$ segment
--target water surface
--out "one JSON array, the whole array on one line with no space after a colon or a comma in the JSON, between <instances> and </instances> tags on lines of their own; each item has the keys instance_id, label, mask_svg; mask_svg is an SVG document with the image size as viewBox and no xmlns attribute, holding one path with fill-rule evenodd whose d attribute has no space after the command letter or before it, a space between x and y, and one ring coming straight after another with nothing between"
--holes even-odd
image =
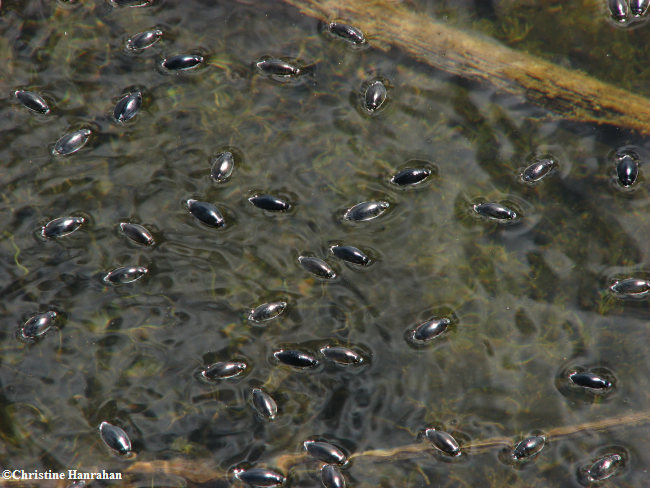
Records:
<instances>
[{"instance_id":1,"label":"water surface","mask_svg":"<svg viewBox=\"0 0 650 488\"><path fill-rule=\"evenodd\" d=\"M276 467L282 455L294 456L287 486L318 486L318 462L300 458L304 439L323 436L352 454L411 445L424 428L437 426L454 434L468 449L453 463L424 444L421 453L397 452L386 457L358 455L344 472L350 486L580 486L577 470L607 452L623 452L627 461L610 486L642 486L647 476L649 431L644 421L573 435L572 427L648 412L647 300L619 300L606 290L613 279L629 276L649 277L647 168L650 152L648 139L617 128L564 122L541 106L418 63L396 49L356 49L323 34L318 22L279 2L156 1L144 8L119 8L104 2L29 1L4 1L0 13L0 149L1 187L0 292L4 328L0 334L0 458L2 467L46 471L111 469L124 472L135 463L178 458L207 464L214 474L213 486L229 486L228 472L237 465ZM614 25L595 2L523 2L518 8L503 0L490 9L469 2L411 5L426 14L650 97L648 23L627 30ZM341 367L323 360L316 370L296 371L277 365L272 353L282 346L315 352L329 342L355 347L369 359L362 367ZM559 432L534 461L516 467L499 461L500 447L471 450L472 443L499 437L517 441L532 432ZM282 84L257 74L254 63L264 55L292 58L309 67L305 77ZM611 372L616 386L608 396L567 389L566 373L576 367ZM405 331L432 316L454 314L454 326L427 347L414 347L405 340ZM61 313L60 327L34 343L19 342L15 333L30 315L50 309ZM628 191L616 184L613 154L618 148L633 148L641 158L640 180ZM135 460L111 455L96 431L102 420L122 426L132 439ZM476 218L471 205L481 201L506 202L523 215L520 224L505 226ZM411 189L399 189L388 180L411 159L425 160L436 171L426 183ZM241 359L250 365L245 375L209 385L197 374L212 362ZM534 154L552 154L559 169L533 187L522 184L518 176ZM372 117L360 108L362 86L373 78L385 80L390 91L386 107ZM366 199L389 201L391 210L376 220L351 224L341 219L346 209ZM77 232L56 240L42 240L39 229L48 221L66 215L82 215L89 221ZM215 203L228 223L219 231L201 224L186 211L189 198ZM86 127L94 131L87 146L67 158L52 156L51 147L64 133ZM271 423L259 419L247 401L250 388L262 386L279 402L278 418ZM143 108L131 122L118 126L111 114L122 94L142 90ZM132 486L199 486L190 477L158 472L132 474ZM289 303L284 313L260 329L246 321L250 308L277 299ZM344 243L366 250L374 260L369 267L350 266L330 255L329 246ZM181 53L200 53L207 61L196 70L171 74L159 66L164 58ZM150 273L132 285L108 286L101 277L120 266L146 266ZM236 169L223 185L210 180L211 159L224 149L234 152ZM325 258L339 276L330 282L311 276L297 263L299 254ZM47 117L31 113L11 96L19 88L41 93L53 109ZM273 214L251 206L247 198L261 192L281 196L293 203L290 212ZM157 241L151 249L131 242L118 229L123 220L146 225ZM137 54L124 48L129 36L155 27L165 32L160 42Z\"/></svg>"}]
</instances>

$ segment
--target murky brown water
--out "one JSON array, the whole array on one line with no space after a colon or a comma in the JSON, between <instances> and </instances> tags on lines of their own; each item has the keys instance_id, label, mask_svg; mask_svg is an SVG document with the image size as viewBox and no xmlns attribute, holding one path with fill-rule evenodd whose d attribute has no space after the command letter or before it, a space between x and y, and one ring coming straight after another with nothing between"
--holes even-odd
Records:
<instances>
[{"instance_id":1,"label":"murky brown water","mask_svg":"<svg viewBox=\"0 0 650 488\"><path fill-rule=\"evenodd\" d=\"M615 278L650 278L647 163L650 157L649 139L616 128L564 122L521 99L419 64L397 49L356 49L323 34L316 21L279 2L156 1L144 8L119 8L102 1L22 1L3 1L0 13L0 218L0 291L3 328L0 334L0 467L27 471L110 470L127 474L133 486L230 486L233 467L273 467L288 477L287 486L319 486L318 462L302 458L304 440L323 437L353 456L343 471L350 487L507 486L515 487L580 486L578 470L607 453L621 453L625 464L605 486L644 487L649 463L648 299L619 299L607 290ZM586 18L584 2L490 2L443 2L411 8L613 83L650 97L649 24L623 30L609 21L605 6ZM259 75L254 64L264 55L292 58L309 67L303 77L285 84ZM548 443L534 460L514 466L502 460L503 438L514 444L532 432L548 434ZM31 315L51 309L60 313L59 326L34 343L21 342L15 334ZM103 420L121 426L130 437L136 457L125 459L109 452L96 430ZM639 180L627 190L617 184L613 154L622 147L639 153ZM505 203L523 216L518 224L504 225L476 218L471 205L484 201ZM425 346L406 341L408 330L437 315L454 317L449 329ZM416 436L428 426L454 434L464 454L449 459ZM578 367L610 377L614 387L603 395L570 386L568 374ZM425 161L434 174L422 184L405 190L388 181L413 159ZM533 187L518 178L534 154L555 156L558 168ZM53 157L51 149L60 136L82 127L93 130L86 147L67 157ZM366 200L388 201L390 209L375 220L354 223L342 219L347 208ZM360 108L362 88L376 78L388 86L387 105L372 116ZM69 214L88 219L78 231L52 241L40 237L43 224ZM320 366L298 371L278 364L272 354L282 347L312 352ZM212 229L188 214L187 199L216 203L227 226ZM142 90L142 110L124 126L113 121L113 109L123 93ZM234 360L247 363L245 374L210 384L199 373L214 362ZM359 366L338 366L318 353L326 343L350 346L367 359ZM261 386L278 402L276 420L262 421L249 404L250 389ZM288 302L283 313L259 327L246 320L251 308L277 299ZM209 177L213 157L226 149L234 154L235 168L228 182L218 184ZM180 53L203 55L205 62L195 70L177 73L160 68L161 60ZM149 273L134 283L110 287L101 278L121 266L144 266ZM354 245L372 257L370 266L347 265L329 252L332 244ZM298 264L300 254L324 258L338 275L333 281L314 277ZM273 213L254 207L247 199L257 193L271 193L292 203L289 212ZM39 116L18 103L12 92L22 89L41 93L52 113ZM150 229L157 244L148 248L129 241L118 229L127 220ZM160 41L142 52L128 52L124 43L135 33L157 28L164 32ZM145 473L145 463L181 459L185 468Z\"/></svg>"}]
</instances>

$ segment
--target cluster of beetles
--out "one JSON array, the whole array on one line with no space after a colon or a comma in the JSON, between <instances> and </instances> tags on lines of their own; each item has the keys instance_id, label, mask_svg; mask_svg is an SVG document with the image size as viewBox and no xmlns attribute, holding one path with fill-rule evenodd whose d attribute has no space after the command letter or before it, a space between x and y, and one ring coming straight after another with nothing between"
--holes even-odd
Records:
<instances>
[{"instance_id":1,"label":"cluster of beetles","mask_svg":"<svg viewBox=\"0 0 650 488\"><path fill-rule=\"evenodd\" d=\"M349 463L347 454L339 447L323 439L309 439L303 445L307 454L322 462L321 479L325 488L344 488L347 482L341 470ZM303 76L307 70L292 59L263 57L254 64L258 73L278 82L289 82ZM424 345L444 334L454 321L453 316L436 316L408 330L404 339L415 345ZM624 464L624 458L618 453L608 453L582 468L581 475L585 483L595 483L613 476ZM518 210L497 202L480 202L472 205L471 212L478 218L506 225L517 223L522 217ZM617 184L624 189L632 187L638 179L640 159L636 152L624 149L615 153L614 159ZM277 471L260 467L233 469L233 477L253 487L271 487L285 485L286 477ZM47 311L30 317L17 332L19 339L29 343L40 339L58 322L56 311ZM597 394L609 391L613 386L611 379L592 371L572 370L566 374L570 386ZM388 97L388 88L383 80L375 79L365 83L360 98L361 108L371 116L382 109ZM109 448L120 455L129 456L133 453L127 432L120 427L105 421L99 425L99 436ZM521 440L508 451L506 456L511 463L527 462L541 452L548 440L543 434L535 434ZM620 23L646 15L650 0L607 0L612 18ZM621 298L643 298L650 292L650 280L633 277L622 277L610 283L609 290L615 296ZM189 213L203 224L218 229L227 224L217 205L189 198L186 202ZM52 152L55 157L66 157L82 149L92 136L92 129L83 128L64 135L53 144ZM535 185L558 168L558 161L549 155L534 158L519 176L522 184ZM59 239L76 231L86 222L82 216L65 216L52 220L41 228L41 236L45 239ZM390 204L384 201L363 201L349 208L343 216L344 220L358 222L376 219L389 210ZM431 166L415 159L415 164L394 174L389 181L397 186L416 186L427 180L433 173ZM462 447L451 434L440 429L428 428L421 433L442 455L456 457L462 454ZM247 364L240 361L225 361L211 364L201 372L202 379L209 382L237 376L246 370ZM116 123L124 124L136 116L142 105L142 93L136 91L124 95L116 104L113 114ZM353 349L338 345L326 345L319 350L324 358L344 366L358 365L364 362L364 356ZM320 361L313 355L301 350L281 349L273 353L277 361L295 368L314 368ZM324 27L328 33L357 47L367 46L367 41L362 31L342 22L331 22ZM144 266L129 266L111 270L102 277L107 285L119 285L139 280L149 272ZM253 388L250 393L250 402L260 416L270 421L276 418L278 410L275 400L261 388ZM253 324L263 325L283 313L287 303L282 300L262 304L250 310L248 320ZM210 176L217 184L229 180L235 166L235 157L226 150L214 158ZM203 57L195 54L180 54L162 60L161 67L169 72L193 69L205 62ZM336 278L336 272L320 257L302 255L297 262L308 272L324 280ZM331 246L331 253L341 260L360 266L368 266L373 259L362 250L348 245ZM153 235L141 224L121 221L119 228L126 237L143 246L152 246L155 242ZM256 194L248 199L252 205L270 212L287 212L292 204L274 195ZM164 35L160 29L137 33L126 41L126 48L135 53L154 45ZM14 94L19 103L33 111L46 116L50 111L48 104L38 93L18 89ZM118 6L145 6L151 0L111 0Z\"/></svg>"}]
</instances>

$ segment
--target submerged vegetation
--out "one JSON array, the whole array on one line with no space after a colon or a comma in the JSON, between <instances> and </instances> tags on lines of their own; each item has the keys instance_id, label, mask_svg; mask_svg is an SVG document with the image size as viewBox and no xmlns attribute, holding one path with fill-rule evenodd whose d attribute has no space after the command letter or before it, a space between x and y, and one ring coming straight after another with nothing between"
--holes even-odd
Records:
<instances>
[{"instance_id":1,"label":"submerged vegetation","mask_svg":"<svg viewBox=\"0 0 650 488\"><path fill-rule=\"evenodd\" d=\"M147 2L139 9L101 0L85 2L3 1L0 11L0 51L5 75L0 83L1 190L0 283L5 328L0 336L0 430L2 466L27 470L113 470L126 474L120 486L180 485L273 476L291 486L312 486L321 480L321 462L306 456L306 440L345 458L344 466L323 470L323 479L344 477L349 486L575 486L611 477L619 487L638 486L645 480L649 381L647 351L649 201L646 175L650 152L647 136L623 128L561 119L555 107L431 65L389 38L391 31L373 30L343 15L359 2L346 2L335 15L325 11L334 1L321 2L316 19L283 2ZM627 28L612 22L604 2L470 1L453 2L373 2L373 8L407 12L606 83L634 96L650 97L650 25L641 21ZM15 92L37 94L25 106ZM633 161L621 169L621 154L634 154Z\"/></svg>"}]
</instances>

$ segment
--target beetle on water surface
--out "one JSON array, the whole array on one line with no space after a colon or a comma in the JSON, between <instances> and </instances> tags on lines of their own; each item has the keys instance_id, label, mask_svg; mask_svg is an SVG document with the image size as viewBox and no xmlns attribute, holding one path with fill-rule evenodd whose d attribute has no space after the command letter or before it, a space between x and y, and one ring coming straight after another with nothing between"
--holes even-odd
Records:
<instances>
[{"instance_id":1,"label":"beetle on water surface","mask_svg":"<svg viewBox=\"0 0 650 488\"><path fill-rule=\"evenodd\" d=\"M140 244L148 246L151 246L156 243L152 235L146 228L141 225L127 222L123 222L118 225L123 234L133 241Z\"/></svg>"},{"instance_id":2,"label":"beetle on water surface","mask_svg":"<svg viewBox=\"0 0 650 488\"><path fill-rule=\"evenodd\" d=\"M128 267L122 267L111 271L103 277L104 282L109 283L114 285L131 283L138 280L148 273L148 269L140 266L132 266Z\"/></svg>"},{"instance_id":3,"label":"beetle on water surface","mask_svg":"<svg viewBox=\"0 0 650 488\"><path fill-rule=\"evenodd\" d=\"M226 361L222 362L217 362L209 366L201 372L201 376L206 379L212 381L231 378L242 374L248 367L246 363L239 361Z\"/></svg>"},{"instance_id":4,"label":"beetle on water surface","mask_svg":"<svg viewBox=\"0 0 650 488\"><path fill-rule=\"evenodd\" d=\"M225 151L218 154L214 157L210 175L213 180L218 183L223 183L229 179L234 169L234 159L233 154L229 151Z\"/></svg>"},{"instance_id":5,"label":"beetle on water surface","mask_svg":"<svg viewBox=\"0 0 650 488\"><path fill-rule=\"evenodd\" d=\"M379 80L375 80L368 85L364 93L364 108L369 112L376 112L382 107L386 100L387 96L387 89L384 83Z\"/></svg>"},{"instance_id":6,"label":"beetle on water surface","mask_svg":"<svg viewBox=\"0 0 650 488\"><path fill-rule=\"evenodd\" d=\"M540 181L552 172L556 168L557 164L553 158L549 157L544 157L537 160L524 169L521 175L521 180L526 183L536 183Z\"/></svg>"},{"instance_id":7,"label":"beetle on water surface","mask_svg":"<svg viewBox=\"0 0 650 488\"><path fill-rule=\"evenodd\" d=\"M274 399L265 391L259 388L253 388L250 395L252 403L255 409L259 414L259 415L268 420L274 420L276 417L278 408Z\"/></svg>"},{"instance_id":8,"label":"beetle on water surface","mask_svg":"<svg viewBox=\"0 0 650 488\"><path fill-rule=\"evenodd\" d=\"M446 432L432 428L429 428L425 430L424 434L429 441L438 449L442 452L450 456L455 457L461 455L461 450L459 445L452 435Z\"/></svg>"},{"instance_id":9,"label":"beetle on water surface","mask_svg":"<svg viewBox=\"0 0 650 488\"><path fill-rule=\"evenodd\" d=\"M518 460L529 458L539 453L545 445L546 441L546 436L536 435L525 438L516 445L512 453L514 458Z\"/></svg>"},{"instance_id":10,"label":"beetle on water surface","mask_svg":"<svg viewBox=\"0 0 650 488\"><path fill-rule=\"evenodd\" d=\"M66 134L59 139L54 145L52 152L55 156L68 156L82 149L87 143L92 132L90 129L81 129L76 131Z\"/></svg>"},{"instance_id":11,"label":"beetle on water surface","mask_svg":"<svg viewBox=\"0 0 650 488\"><path fill-rule=\"evenodd\" d=\"M234 469L234 476L235 478L254 487L274 487L283 485L287 479L284 476L277 472L269 469L261 468L252 468L247 470L241 469Z\"/></svg>"},{"instance_id":12,"label":"beetle on water surface","mask_svg":"<svg viewBox=\"0 0 650 488\"><path fill-rule=\"evenodd\" d=\"M225 226L225 220L221 213L215 205L208 202L204 202L193 199L188 199L186 203L190 213L200 221L205 224L212 227L220 228Z\"/></svg>"},{"instance_id":13,"label":"beetle on water surface","mask_svg":"<svg viewBox=\"0 0 650 488\"><path fill-rule=\"evenodd\" d=\"M163 34L163 31L159 29L153 29L155 30L146 31L136 34L127 40L126 45L127 49L134 51L138 51L146 49L150 47L154 44L159 41Z\"/></svg>"},{"instance_id":14,"label":"beetle on water surface","mask_svg":"<svg viewBox=\"0 0 650 488\"><path fill-rule=\"evenodd\" d=\"M273 353L273 355L279 362L297 368L314 368L319 365L319 361L311 355L302 351L296 350L289 350L281 349Z\"/></svg>"},{"instance_id":15,"label":"beetle on water surface","mask_svg":"<svg viewBox=\"0 0 650 488\"><path fill-rule=\"evenodd\" d=\"M131 442L127 434L123 429L108 422L105 421L100 424L99 429L100 435L105 444L111 449L121 455L125 455L131 453Z\"/></svg>"},{"instance_id":16,"label":"beetle on water surface","mask_svg":"<svg viewBox=\"0 0 650 488\"><path fill-rule=\"evenodd\" d=\"M323 260L319 258L311 256L299 256L298 260L302 267L307 271L321 278L326 279L334 279L337 275L335 271Z\"/></svg>"},{"instance_id":17,"label":"beetle on water surface","mask_svg":"<svg viewBox=\"0 0 650 488\"><path fill-rule=\"evenodd\" d=\"M29 91L19 90L14 92L15 97L27 108L37 113L45 115L49 113L50 109L47 103L39 94Z\"/></svg>"},{"instance_id":18,"label":"beetle on water surface","mask_svg":"<svg viewBox=\"0 0 650 488\"><path fill-rule=\"evenodd\" d=\"M115 107L113 115L115 120L120 123L124 123L136 116L142 105L142 93L139 91L127 94L118 101Z\"/></svg>"},{"instance_id":19,"label":"beetle on water surface","mask_svg":"<svg viewBox=\"0 0 650 488\"><path fill-rule=\"evenodd\" d=\"M50 239L66 236L76 231L86 221L84 217L77 217L72 216L68 217L63 217L57 218L49 222L44 226L42 227L41 234L44 237Z\"/></svg>"},{"instance_id":20,"label":"beetle on water surface","mask_svg":"<svg viewBox=\"0 0 650 488\"><path fill-rule=\"evenodd\" d=\"M180 54L164 59L162 62L162 66L166 69L172 71L180 71L193 69L198 67L204 60L203 56L194 54Z\"/></svg>"},{"instance_id":21,"label":"beetle on water surface","mask_svg":"<svg viewBox=\"0 0 650 488\"><path fill-rule=\"evenodd\" d=\"M347 457L343 451L329 442L314 440L307 440L302 444L309 455L319 460L328 464L332 464L345 465L347 462Z\"/></svg>"},{"instance_id":22,"label":"beetle on water surface","mask_svg":"<svg viewBox=\"0 0 650 488\"><path fill-rule=\"evenodd\" d=\"M329 23L328 28L329 32L345 40L354 45L361 45L366 43L365 36L361 30L353 26L340 22L333 21Z\"/></svg>"},{"instance_id":23,"label":"beetle on water surface","mask_svg":"<svg viewBox=\"0 0 650 488\"><path fill-rule=\"evenodd\" d=\"M281 314L287 306L287 302L283 301L277 301L275 302L270 302L262 304L251 310L248 316L249 321L258 323L268 321L275 318Z\"/></svg>"},{"instance_id":24,"label":"beetle on water surface","mask_svg":"<svg viewBox=\"0 0 650 488\"><path fill-rule=\"evenodd\" d=\"M46 312L37 314L29 318L23 325L20 330L20 338L27 340L32 340L44 336L55 324L59 315L54 311L48 311Z\"/></svg>"}]
</instances>

